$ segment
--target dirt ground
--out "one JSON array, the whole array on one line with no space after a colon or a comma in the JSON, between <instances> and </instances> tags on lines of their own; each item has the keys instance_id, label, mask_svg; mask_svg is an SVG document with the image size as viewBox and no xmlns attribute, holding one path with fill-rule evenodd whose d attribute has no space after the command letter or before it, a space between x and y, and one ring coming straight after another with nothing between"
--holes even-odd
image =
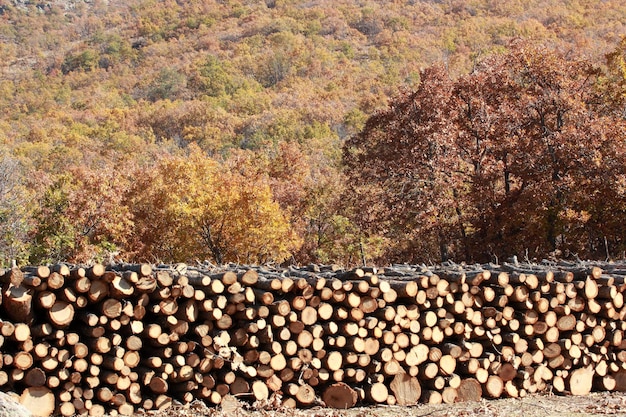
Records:
<instances>
[{"instance_id":1,"label":"dirt ground","mask_svg":"<svg viewBox=\"0 0 626 417\"><path fill-rule=\"evenodd\" d=\"M587 396L534 395L519 399L483 400L479 402L468 402L449 405L431 405L423 404L409 407L391 406L383 406L338 410L323 408L314 408L303 410L280 409L276 410L259 410L242 404L234 409L208 408L202 403L195 403L185 406L174 406L166 412L154 413L146 413L146 417L428 417L549 417L626 416L626 393L593 393Z\"/></svg>"}]
</instances>

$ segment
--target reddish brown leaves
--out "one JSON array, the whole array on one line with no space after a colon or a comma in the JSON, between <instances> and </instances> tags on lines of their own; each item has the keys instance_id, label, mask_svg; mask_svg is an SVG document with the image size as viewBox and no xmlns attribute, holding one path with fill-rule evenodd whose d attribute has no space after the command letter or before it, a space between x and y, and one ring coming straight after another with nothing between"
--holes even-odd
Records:
<instances>
[{"instance_id":1,"label":"reddish brown leaves","mask_svg":"<svg viewBox=\"0 0 626 417\"><path fill-rule=\"evenodd\" d=\"M399 97L388 110L371 117L362 133L345 143L344 155L350 187L350 197L359 210L358 221L369 233L385 235L396 242L387 255L394 259L421 261L452 256L457 259L488 260L513 254L543 257L554 251L576 253L580 256L602 256L622 250L624 198L625 158L623 142L624 120L607 115L597 101L596 74L587 61L575 60L555 52L520 43L512 46L512 52L488 58L470 74L452 81L441 68L430 68L422 73L421 83L416 92Z\"/></svg>"}]
</instances>

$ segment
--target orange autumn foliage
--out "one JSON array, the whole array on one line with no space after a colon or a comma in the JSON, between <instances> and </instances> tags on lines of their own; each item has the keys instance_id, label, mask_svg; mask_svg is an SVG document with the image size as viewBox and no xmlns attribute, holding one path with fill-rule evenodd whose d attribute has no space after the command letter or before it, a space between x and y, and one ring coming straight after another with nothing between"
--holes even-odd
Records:
<instances>
[{"instance_id":1,"label":"orange autumn foliage","mask_svg":"<svg viewBox=\"0 0 626 417\"><path fill-rule=\"evenodd\" d=\"M301 244L289 222L289 216L273 199L267 176L247 172L244 167L221 164L209 158L198 148L193 146L186 157L166 157L159 161L153 169L138 179L133 191L132 206L135 221L137 258L168 261L210 260L219 264L226 262L261 263L272 261L282 262Z\"/></svg>"}]
</instances>

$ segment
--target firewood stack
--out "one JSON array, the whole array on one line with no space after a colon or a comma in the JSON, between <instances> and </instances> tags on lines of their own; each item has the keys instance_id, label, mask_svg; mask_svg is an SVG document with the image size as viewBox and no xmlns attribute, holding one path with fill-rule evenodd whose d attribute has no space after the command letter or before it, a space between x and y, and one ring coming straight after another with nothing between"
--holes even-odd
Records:
<instances>
[{"instance_id":1,"label":"firewood stack","mask_svg":"<svg viewBox=\"0 0 626 417\"><path fill-rule=\"evenodd\" d=\"M18 394L22 403L40 415L131 415L138 410L166 410L175 400L186 404L197 399L216 406L232 396L261 406L305 407L318 404L345 409L360 403L409 405L420 402L443 403L525 395L545 391L583 395L593 390L626 390L626 308L624 302L626 267L614 264L562 264L442 265L434 267L399 265L383 269L367 268L343 270L336 267L312 265L304 268L224 267L132 264L77 266L61 264L0 271L2 294L0 333L0 390Z\"/></svg>"}]
</instances>

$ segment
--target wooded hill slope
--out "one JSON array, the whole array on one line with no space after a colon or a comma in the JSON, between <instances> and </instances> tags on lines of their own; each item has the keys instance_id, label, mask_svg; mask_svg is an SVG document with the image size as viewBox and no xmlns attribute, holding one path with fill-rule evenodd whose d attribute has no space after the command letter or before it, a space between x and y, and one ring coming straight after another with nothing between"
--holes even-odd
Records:
<instances>
[{"instance_id":1,"label":"wooded hill slope","mask_svg":"<svg viewBox=\"0 0 626 417\"><path fill-rule=\"evenodd\" d=\"M441 62L452 80L468 72L492 53L505 53L515 38L564 52L560 59L582 58L605 74L592 80L601 100L619 109L619 89L623 84L621 35L625 33L626 7L619 1L544 2L447 1L395 2L307 2L115 1L0 2L0 138L2 145L0 168L0 257L5 264L14 259L33 262L66 260L81 261L117 256L127 259L175 261L198 258L216 261L264 262L275 261L355 263L363 258L383 261L402 256L421 261L441 257L435 249L420 253L396 249L385 225L364 228L352 206L345 206L342 142L362 131L366 120L402 91L419 87L420 70ZM615 52L613 64L607 66L605 54ZM607 252L617 255L619 241ZM472 235L473 225L463 231ZM615 87L609 95L606 85Z\"/></svg>"}]
</instances>

